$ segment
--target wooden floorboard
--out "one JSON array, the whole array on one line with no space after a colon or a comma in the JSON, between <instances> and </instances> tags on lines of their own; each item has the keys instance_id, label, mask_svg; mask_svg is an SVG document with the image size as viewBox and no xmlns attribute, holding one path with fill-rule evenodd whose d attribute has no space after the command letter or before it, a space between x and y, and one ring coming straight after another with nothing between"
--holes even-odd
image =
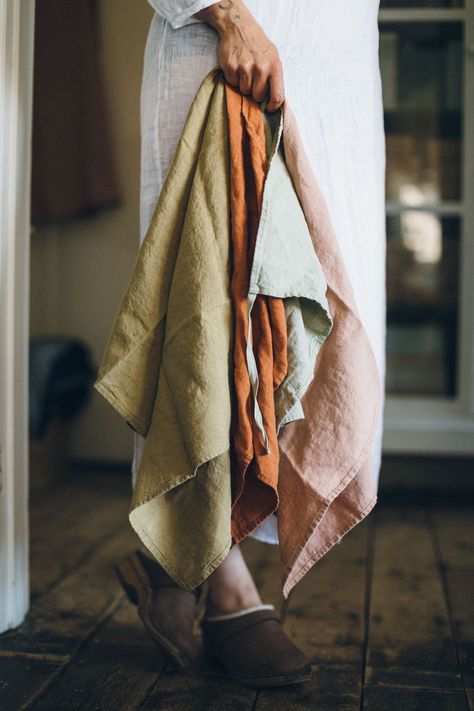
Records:
<instances>
[{"instance_id":1,"label":"wooden floorboard","mask_svg":"<svg viewBox=\"0 0 474 711\"><path fill-rule=\"evenodd\" d=\"M14 631L10 631L0 636L0 651L38 652L61 655L71 655L81 643L111 612L123 596L116 579L112 563L136 545L133 534L126 528L103 546L96 550L86 562L63 580L52 591L35 601L24 623Z\"/></svg>"},{"instance_id":2,"label":"wooden floorboard","mask_svg":"<svg viewBox=\"0 0 474 711\"><path fill-rule=\"evenodd\" d=\"M256 692L241 686L223 673L188 673L180 674L165 672L150 695L140 707L140 711L252 711L256 696Z\"/></svg>"},{"instance_id":3,"label":"wooden floorboard","mask_svg":"<svg viewBox=\"0 0 474 711\"><path fill-rule=\"evenodd\" d=\"M427 513L424 509L407 504L403 507L380 506L374 513L376 528L375 552L369 626L369 641L366 683L372 685L390 684L408 687L419 687L456 690L462 687L456 650L436 554L434 547Z\"/></svg>"},{"instance_id":4,"label":"wooden floorboard","mask_svg":"<svg viewBox=\"0 0 474 711\"><path fill-rule=\"evenodd\" d=\"M4 711L16 711L25 707L36 697L44 691L64 666L64 662L52 662L44 659L9 656L11 657L0 657L0 708Z\"/></svg>"},{"instance_id":5,"label":"wooden floorboard","mask_svg":"<svg viewBox=\"0 0 474 711\"><path fill-rule=\"evenodd\" d=\"M303 684L273 689L262 689L259 693L257 703L255 707L256 711L360 711L360 694L358 686L359 677L353 664L337 664L323 663L312 665L314 675L312 680Z\"/></svg>"},{"instance_id":6,"label":"wooden floorboard","mask_svg":"<svg viewBox=\"0 0 474 711\"><path fill-rule=\"evenodd\" d=\"M127 521L130 491L129 476L110 472L86 472L31 502L31 566L32 600L29 615L20 627L0 636L0 710L15 711L24 709L126 711L429 711L474 711L474 541L474 523L469 503L431 497L382 498L372 513L329 551L297 585L287 601L282 599L278 547L248 540L242 546L264 601L274 604L290 637L311 657L314 675L310 683L275 689L249 690L232 681L221 667L201 654L197 670L184 674L169 669L116 581L113 564L140 542Z\"/></svg>"},{"instance_id":7,"label":"wooden floorboard","mask_svg":"<svg viewBox=\"0 0 474 711\"><path fill-rule=\"evenodd\" d=\"M472 511L457 508L443 509L438 506L431 509L430 514L434 530L435 546L438 552L442 575L445 584L449 610L453 627L453 633L458 650L460 668L466 689L474 689L474 555L473 535L474 527Z\"/></svg>"},{"instance_id":8,"label":"wooden floorboard","mask_svg":"<svg viewBox=\"0 0 474 711\"><path fill-rule=\"evenodd\" d=\"M361 663L361 652L364 635L364 612L368 535L368 521L365 520L355 527L316 564L295 587L291 595L285 620L285 628L294 641L315 663L330 662L354 663L358 668Z\"/></svg>"},{"instance_id":9,"label":"wooden floorboard","mask_svg":"<svg viewBox=\"0 0 474 711\"><path fill-rule=\"evenodd\" d=\"M137 538L127 523L128 497L127 484L124 478L114 479L109 473L97 477L85 474L77 481L68 481L31 502L31 606L24 624L0 636L0 708L13 709L27 707L44 694L74 658L81 646L100 624L110 616L123 599L123 593L116 580L112 564L129 550L136 546ZM3 706L3 689L9 696L8 705ZM17 698L17 705L13 704L12 698Z\"/></svg>"},{"instance_id":10,"label":"wooden floorboard","mask_svg":"<svg viewBox=\"0 0 474 711\"><path fill-rule=\"evenodd\" d=\"M79 651L73 662L66 666L36 703L31 704L32 709L44 711L94 709L105 711L115 711L120 708L129 711L137 709L162 673L165 663L163 658L137 618L136 609L125 600L115 614L111 617L91 635Z\"/></svg>"},{"instance_id":11,"label":"wooden floorboard","mask_svg":"<svg viewBox=\"0 0 474 711\"><path fill-rule=\"evenodd\" d=\"M469 706L469 711L474 711L474 690L470 689L468 689L466 693Z\"/></svg>"},{"instance_id":12,"label":"wooden floorboard","mask_svg":"<svg viewBox=\"0 0 474 711\"><path fill-rule=\"evenodd\" d=\"M128 497L130 484L127 476L113 471L98 474L93 471L85 472L54 487L52 491L36 496L30 503L30 557L31 595L34 598L53 586L89 556L91 552L117 531L118 527L122 527L127 518L129 504Z\"/></svg>"},{"instance_id":13,"label":"wooden floorboard","mask_svg":"<svg viewBox=\"0 0 474 711\"><path fill-rule=\"evenodd\" d=\"M469 711L464 693L452 691L437 691L426 689L422 689L395 687L372 687L366 690L364 711Z\"/></svg>"}]
</instances>

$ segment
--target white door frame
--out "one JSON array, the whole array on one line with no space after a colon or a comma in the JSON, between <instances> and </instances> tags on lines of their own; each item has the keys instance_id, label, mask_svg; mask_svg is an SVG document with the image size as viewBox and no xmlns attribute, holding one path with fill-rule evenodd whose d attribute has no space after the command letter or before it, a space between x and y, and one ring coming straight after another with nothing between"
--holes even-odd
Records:
<instances>
[{"instance_id":1,"label":"white door frame","mask_svg":"<svg viewBox=\"0 0 474 711\"><path fill-rule=\"evenodd\" d=\"M28 408L30 233L29 194L30 188L32 101L32 80L34 37L34 0L0 0L0 632L21 624L29 606L29 534L28 511Z\"/></svg>"}]
</instances>

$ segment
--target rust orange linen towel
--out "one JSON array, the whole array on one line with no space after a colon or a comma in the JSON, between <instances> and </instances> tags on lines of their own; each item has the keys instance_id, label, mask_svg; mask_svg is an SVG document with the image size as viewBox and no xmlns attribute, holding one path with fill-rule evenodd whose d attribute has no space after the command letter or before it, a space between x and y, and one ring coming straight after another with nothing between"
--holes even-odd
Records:
<instances>
[{"instance_id":1,"label":"rust orange linen towel","mask_svg":"<svg viewBox=\"0 0 474 711\"><path fill-rule=\"evenodd\" d=\"M233 482L232 537L234 542L240 541L271 513L277 509L278 503L277 491L279 460L274 392L286 376L288 367L286 315L283 299L260 294L256 297L251 316L247 313L250 275L262 204L263 189L268 166L266 150L266 139L261 106L253 100L225 84L229 133L232 257L231 291L234 313L234 406L232 410L232 478ZM268 450L256 422L253 411L253 395L247 362L246 349L253 346L258 373L257 399L265 432L268 439ZM252 342L247 345L248 323L250 317Z\"/></svg>"}]
</instances>

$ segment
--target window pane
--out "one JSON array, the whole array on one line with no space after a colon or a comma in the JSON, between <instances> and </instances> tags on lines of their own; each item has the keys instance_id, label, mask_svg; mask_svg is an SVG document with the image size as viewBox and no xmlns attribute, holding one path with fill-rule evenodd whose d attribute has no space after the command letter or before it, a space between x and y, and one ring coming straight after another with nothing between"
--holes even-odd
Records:
<instances>
[{"instance_id":1,"label":"window pane","mask_svg":"<svg viewBox=\"0 0 474 711\"><path fill-rule=\"evenodd\" d=\"M455 396L456 390L457 327L458 313L458 271L460 228L460 217L440 217L429 212L410 210L387 219L387 391L394 394L413 394Z\"/></svg>"},{"instance_id":2,"label":"window pane","mask_svg":"<svg viewBox=\"0 0 474 711\"><path fill-rule=\"evenodd\" d=\"M384 98L387 161L386 186L387 201L411 206L432 205L444 201L461 200L462 81L463 23L382 23L380 30L380 59Z\"/></svg>"}]
</instances>

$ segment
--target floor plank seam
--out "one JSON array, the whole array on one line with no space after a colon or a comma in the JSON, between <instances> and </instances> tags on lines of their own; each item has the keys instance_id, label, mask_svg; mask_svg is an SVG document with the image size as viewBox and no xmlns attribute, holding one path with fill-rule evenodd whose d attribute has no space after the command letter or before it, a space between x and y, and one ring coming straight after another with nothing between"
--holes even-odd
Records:
<instances>
[{"instance_id":1,"label":"floor plank seam","mask_svg":"<svg viewBox=\"0 0 474 711\"><path fill-rule=\"evenodd\" d=\"M137 705L134 707L133 711L139 711L144 708L145 705L150 698L155 692L158 688L160 681L167 666L165 661L162 666L155 679L151 682L149 686L145 691L142 699L138 701Z\"/></svg>"},{"instance_id":2,"label":"floor plank seam","mask_svg":"<svg viewBox=\"0 0 474 711\"><path fill-rule=\"evenodd\" d=\"M470 701L464 673L457 632L449 591L445 565L442 554L438 531L431 507L427 512L428 526L430 533L441 582L447 610L451 633L456 652L456 656L459 674L462 681L467 708L470 708Z\"/></svg>"},{"instance_id":3,"label":"floor plank seam","mask_svg":"<svg viewBox=\"0 0 474 711\"><path fill-rule=\"evenodd\" d=\"M60 664L69 662L72 657L69 655L53 654L45 653L38 653L26 651L14 650L0 650L0 658L15 658L36 661L43 661Z\"/></svg>"},{"instance_id":4,"label":"floor plank seam","mask_svg":"<svg viewBox=\"0 0 474 711\"><path fill-rule=\"evenodd\" d=\"M365 689L375 689L379 688L390 689L397 689L407 691L416 691L431 692L451 694L455 693L459 694L464 692L464 689L457 687L447 687L427 686L419 684L400 684L385 682L378 682L373 684L369 683L365 684Z\"/></svg>"},{"instance_id":5,"label":"floor plank seam","mask_svg":"<svg viewBox=\"0 0 474 711\"><path fill-rule=\"evenodd\" d=\"M134 709L134 711L140 711L145 708L145 706L150 698L158 691L159 685L163 678L165 672L168 667L166 661L164 661L155 679L151 682L142 699Z\"/></svg>"},{"instance_id":6,"label":"floor plank seam","mask_svg":"<svg viewBox=\"0 0 474 711\"><path fill-rule=\"evenodd\" d=\"M377 517L378 512L374 511L373 515L368 522L366 544L366 566L365 585L364 608L364 635L361 656L361 673L360 706L359 704L360 711L364 711L365 698L364 697L364 692L366 685L366 677L368 657L370 626L370 612L372 589L373 572L375 557L376 539Z\"/></svg>"},{"instance_id":7,"label":"floor plank seam","mask_svg":"<svg viewBox=\"0 0 474 711\"><path fill-rule=\"evenodd\" d=\"M257 710L257 706L260 695L260 690L257 690L254 701L251 711L255 711Z\"/></svg>"}]
</instances>

